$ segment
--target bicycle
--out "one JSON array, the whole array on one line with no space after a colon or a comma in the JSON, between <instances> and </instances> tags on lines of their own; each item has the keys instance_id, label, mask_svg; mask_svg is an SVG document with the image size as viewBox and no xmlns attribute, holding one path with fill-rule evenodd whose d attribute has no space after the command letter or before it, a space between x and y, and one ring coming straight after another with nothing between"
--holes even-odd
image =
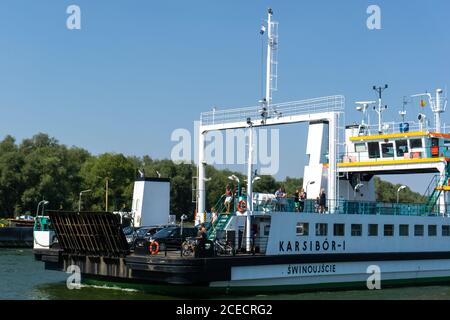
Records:
<instances>
[{"instance_id":1,"label":"bicycle","mask_svg":"<svg viewBox=\"0 0 450 320\"><path fill-rule=\"evenodd\" d=\"M230 241L224 242L221 241L216 238L214 242L214 248L216 253L220 255L235 255L235 251Z\"/></svg>"},{"instance_id":2,"label":"bicycle","mask_svg":"<svg viewBox=\"0 0 450 320\"><path fill-rule=\"evenodd\" d=\"M196 249L197 242L195 238L187 238L182 244L182 256L193 256L195 252L195 247Z\"/></svg>"}]
</instances>

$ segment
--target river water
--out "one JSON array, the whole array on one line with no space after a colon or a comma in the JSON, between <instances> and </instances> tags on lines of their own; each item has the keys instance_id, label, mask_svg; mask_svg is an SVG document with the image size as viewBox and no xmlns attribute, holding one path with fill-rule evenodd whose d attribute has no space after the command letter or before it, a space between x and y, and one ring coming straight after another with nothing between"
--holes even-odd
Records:
<instances>
[{"instance_id":1,"label":"river water","mask_svg":"<svg viewBox=\"0 0 450 320\"><path fill-rule=\"evenodd\" d=\"M111 299L151 300L178 299L175 297L144 293L132 290L116 289L101 287L86 286L78 290L68 290L66 284L67 274L60 272L44 270L44 263L34 261L32 250L12 249L0 249L0 300L8 299L19 300L51 300L82 299L91 300L102 299L106 300ZM303 293L284 295L267 295L240 297L238 299L259 300L307 300L311 299L324 300L335 300L356 299L371 300L404 299L414 299L423 300L427 299L450 300L450 286L430 286L426 287L392 288L375 291L361 290L330 292ZM232 299L232 297L223 296L215 298Z\"/></svg>"}]
</instances>

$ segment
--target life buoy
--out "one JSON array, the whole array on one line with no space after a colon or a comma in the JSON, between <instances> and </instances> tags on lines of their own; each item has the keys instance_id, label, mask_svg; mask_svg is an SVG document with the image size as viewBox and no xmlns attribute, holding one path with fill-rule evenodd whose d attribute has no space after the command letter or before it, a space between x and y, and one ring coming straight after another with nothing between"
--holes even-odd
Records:
<instances>
[{"instance_id":1,"label":"life buoy","mask_svg":"<svg viewBox=\"0 0 450 320\"><path fill-rule=\"evenodd\" d=\"M151 254L151 255L155 255L159 253L159 243L157 241L153 241L150 243L149 250Z\"/></svg>"},{"instance_id":2,"label":"life buoy","mask_svg":"<svg viewBox=\"0 0 450 320\"><path fill-rule=\"evenodd\" d=\"M245 200L241 200L238 204L238 211L242 213L246 211L247 209L247 205Z\"/></svg>"}]
</instances>

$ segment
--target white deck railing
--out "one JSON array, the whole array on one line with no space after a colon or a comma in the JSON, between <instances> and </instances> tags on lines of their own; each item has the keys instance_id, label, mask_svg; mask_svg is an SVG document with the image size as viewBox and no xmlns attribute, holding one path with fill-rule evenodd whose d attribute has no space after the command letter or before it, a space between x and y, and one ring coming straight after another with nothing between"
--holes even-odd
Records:
<instances>
[{"instance_id":1,"label":"white deck railing","mask_svg":"<svg viewBox=\"0 0 450 320\"><path fill-rule=\"evenodd\" d=\"M292 116L330 112L343 112L345 107L345 97L337 94L336 96L332 96L284 103L272 104L268 107L266 119L286 117ZM249 118L255 121L259 119L263 119L262 115L263 107L261 106L255 106L249 107L231 109L217 110L201 113L201 125L205 126L210 125L220 125L245 121Z\"/></svg>"}]
</instances>

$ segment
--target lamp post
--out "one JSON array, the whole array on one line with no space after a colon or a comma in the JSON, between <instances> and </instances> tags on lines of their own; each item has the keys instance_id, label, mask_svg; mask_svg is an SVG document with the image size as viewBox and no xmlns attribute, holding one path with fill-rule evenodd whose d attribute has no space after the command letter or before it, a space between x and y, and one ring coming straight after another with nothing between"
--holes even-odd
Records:
<instances>
[{"instance_id":1,"label":"lamp post","mask_svg":"<svg viewBox=\"0 0 450 320\"><path fill-rule=\"evenodd\" d=\"M241 193L241 189L240 180L237 176L233 174L234 175L229 176L228 179L232 181L236 181L238 185L238 197L240 197Z\"/></svg>"},{"instance_id":2,"label":"lamp post","mask_svg":"<svg viewBox=\"0 0 450 320\"><path fill-rule=\"evenodd\" d=\"M79 205L78 212L82 211L81 210L81 198L84 193L87 193L93 191L90 189L86 189L88 190L84 190L79 193Z\"/></svg>"},{"instance_id":3,"label":"lamp post","mask_svg":"<svg viewBox=\"0 0 450 320\"><path fill-rule=\"evenodd\" d=\"M107 177L104 179L106 180L105 183L105 212L108 212L108 208L109 192L109 178Z\"/></svg>"},{"instance_id":4,"label":"lamp post","mask_svg":"<svg viewBox=\"0 0 450 320\"><path fill-rule=\"evenodd\" d=\"M356 201L356 193L359 192L362 187L364 187L364 184L360 183L356 185L354 189L354 197Z\"/></svg>"},{"instance_id":5,"label":"lamp post","mask_svg":"<svg viewBox=\"0 0 450 320\"><path fill-rule=\"evenodd\" d=\"M399 204L399 193L403 190L407 188L405 185L402 185L402 186L398 188L397 193L397 204Z\"/></svg>"},{"instance_id":6,"label":"lamp post","mask_svg":"<svg viewBox=\"0 0 450 320\"><path fill-rule=\"evenodd\" d=\"M183 224L184 220L186 220L188 218L187 215L183 214L180 218L181 220L180 229L180 233L182 239L183 233Z\"/></svg>"},{"instance_id":7,"label":"lamp post","mask_svg":"<svg viewBox=\"0 0 450 320\"><path fill-rule=\"evenodd\" d=\"M44 205L41 207L43 208L42 211L42 216L43 214L44 206L50 203L48 202L50 201L44 200L43 200L39 202L37 208L36 213L36 217L39 216L39 207L42 205L40 204Z\"/></svg>"},{"instance_id":8,"label":"lamp post","mask_svg":"<svg viewBox=\"0 0 450 320\"><path fill-rule=\"evenodd\" d=\"M311 185L315 184L315 181L308 181L305 188L306 195L308 195L308 186Z\"/></svg>"},{"instance_id":9,"label":"lamp post","mask_svg":"<svg viewBox=\"0 0 450 320\"><path fill-rule=\"evenodd\" d=\"M262 177L256 176L252 179L252 183L254 183L262 179L260 178Z\"/></svg>"}]
</instances>

